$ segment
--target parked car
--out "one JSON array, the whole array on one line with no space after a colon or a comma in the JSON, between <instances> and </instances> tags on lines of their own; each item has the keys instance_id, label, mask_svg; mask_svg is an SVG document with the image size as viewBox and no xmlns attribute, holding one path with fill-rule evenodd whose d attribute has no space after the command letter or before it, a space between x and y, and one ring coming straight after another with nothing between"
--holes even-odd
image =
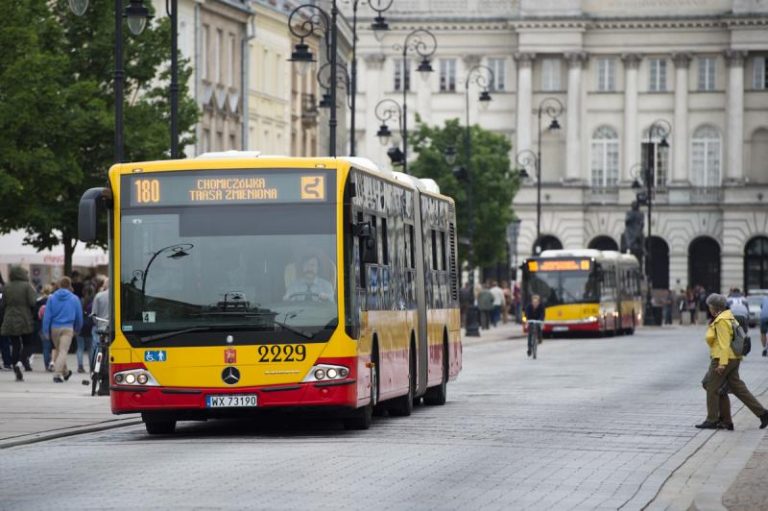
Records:
<instances>
[{"instance_id":1,"label":"parked car","mask_svg":"<svg viewBox=\"0 0 768 511\"><path fill-rule=\"evenodd\" d=\"M751 295L746 298L749 314L749 326L753 327L758 325L760 321L761 311L761 307L763 296L759 295Z\"/></svg>"}]
</instances>

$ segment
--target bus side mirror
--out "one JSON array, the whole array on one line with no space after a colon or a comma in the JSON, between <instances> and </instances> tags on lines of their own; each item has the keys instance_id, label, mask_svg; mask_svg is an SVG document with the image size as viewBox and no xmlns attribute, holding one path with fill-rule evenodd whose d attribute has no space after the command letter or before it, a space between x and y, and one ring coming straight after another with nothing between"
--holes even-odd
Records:
<instances>
[{"instance_id":1,"label":"bus side mirror","mask_svg":"<svg viewBox=\"0 0 768 511\"><path fill-rule=\"evenodd\" d=\"M78 237L80 241L87 242L94 242L97 238L98 218L105 208L111 207L112 203L112 192L106 188L101 187L88 189L81 198L78 211Z\"/></svg>"},{"instance_id":2,"label":"bus side mirror","mask_svg":"<svg viewBox=\"0 0 768 511\"><path fill-rule=\"evenodd\" d=\"M376 233L371 223L369 222L361 222L356 225L355 232L356 236L359 238L362 249L361 262L365 264L370 263L377 263L376 237Z\"/></svg>"}]
</instances>

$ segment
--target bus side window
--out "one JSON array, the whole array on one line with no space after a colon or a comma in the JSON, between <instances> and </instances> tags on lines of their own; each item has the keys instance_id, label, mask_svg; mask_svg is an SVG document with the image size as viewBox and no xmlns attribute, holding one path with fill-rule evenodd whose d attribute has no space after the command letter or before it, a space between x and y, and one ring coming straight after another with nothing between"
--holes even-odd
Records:
<instances>
[{"instance_id":1,"label":"bus side window","mask_svg":"<svg viewBox=\"0 0 768 511\"><path fill-rule=\"evenodd\" d=\"M389 247L388 238L387 219L382 217L381 222L381 237L382 255L381 262L384 266L389 264Z\"/></svg>"},{"instance_id":2,"label":"bus side window","mask_svg":"<svg viewBox=\"0 0 768 511\"><path fill-rule=\"evenodd\" d=\"M366 285L366 275L365 266L363 262L364 258L363 251L363 241L358 238L356 242L358 247L357 260L357 269L359 277L359 288L365 289ZM356 216L357 220L356 224L362 224L364 216L362 212L357 212Z\"/></svg>"}]
</instances>

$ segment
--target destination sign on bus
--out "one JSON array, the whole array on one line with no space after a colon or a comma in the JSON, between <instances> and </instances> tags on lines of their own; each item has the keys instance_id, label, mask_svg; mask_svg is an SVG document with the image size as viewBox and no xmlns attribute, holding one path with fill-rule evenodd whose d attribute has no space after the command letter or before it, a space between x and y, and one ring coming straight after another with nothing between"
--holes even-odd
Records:
<instances>
[{"instance_id":1,"label":"destination sign on bus","mask_svg":"<svg viewBox=\"0 0 768 511\"><path fill-rule=\"evenodd\" d=\"M278 203L297 202L323 202L327 200L327 174L309 170L305 172L261 172L257 171L173 172L138 174L126 176L128 183L129 203L131 207L242 204Z\"/></svg>"},{"instance_id":2,"label":"destination sign on bus","mask_svg":"<svg viewBox=\"0 0 768 511\"><path fill-rule=\"evenodd\" d=\"M556 260L548 260L528 261L528 269L530 272L563 271L588 271L591 267L591 261L588 259L560 259Z\"/></svg>"}]
</instances>

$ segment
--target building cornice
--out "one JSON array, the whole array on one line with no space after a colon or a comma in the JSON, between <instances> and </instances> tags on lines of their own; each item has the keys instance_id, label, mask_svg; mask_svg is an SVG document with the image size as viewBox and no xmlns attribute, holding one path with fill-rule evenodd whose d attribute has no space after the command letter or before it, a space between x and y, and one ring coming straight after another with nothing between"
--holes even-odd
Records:
<instances>
[{"instance_id":1,"label":"building cornice","mask_svg":"<svg viewBox=\"0 0 768 511\"><path fill-rule=\"evenodd\" d=\"M761 15L745 16L730 16L692 17L626 17L600 18L585 16L567 18L559 17L488 19L469 18L463 19L439 19L397 18L399 30L411 30L417 28L424 28L437 31L498 30L546 30L555 29L578 30L601 29L685 29L755 27L768 26L768 16Z\"/></svg>"}]
</instances>

